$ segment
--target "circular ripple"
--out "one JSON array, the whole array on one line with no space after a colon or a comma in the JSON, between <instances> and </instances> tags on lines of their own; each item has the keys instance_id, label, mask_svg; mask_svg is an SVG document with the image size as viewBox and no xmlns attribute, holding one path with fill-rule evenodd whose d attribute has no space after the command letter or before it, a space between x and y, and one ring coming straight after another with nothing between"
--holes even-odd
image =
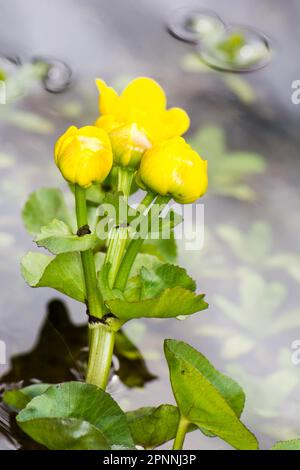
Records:
<instances>
[{"instance_id":1,"label":"circular ripple","mask_svg":"<svg viewBox=\"0 0 300 470\"><path fill-rule=\"evenodd\" d=\"M51 58L39 57L33 58L33 62L40 62L44 63L48 66L47 71L45 75L42 79L43 86L48 92L55 93L60 93L66 90L70 85L72 81L72 71L70 67L64 62L56 59Z\"/></svg>"},{"instance_id":2,"label":"circular ripple","mask_svg":"<svg viewBox=\"0 0 300 470\"><path fill-rule=\"evenodd\" d=\"M215 13L209 10L198 10L186 8L181 8L174 12L168 25L169 32L175 37L189 43L196 44L208 39L210 37L216 37L224 32L226 26L220 17Z\"/></svg>"}]
</instances>

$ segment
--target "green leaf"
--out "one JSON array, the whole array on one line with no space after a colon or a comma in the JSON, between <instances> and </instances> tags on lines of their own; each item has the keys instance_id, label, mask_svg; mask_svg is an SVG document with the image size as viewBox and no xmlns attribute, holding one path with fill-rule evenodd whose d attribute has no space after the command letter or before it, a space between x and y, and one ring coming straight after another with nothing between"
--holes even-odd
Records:
<instances>
[{"instance_id":1,"label":"green leaf","mask_svg":"<svg viewBox=\"0 0 300 470\"><path fill-rule=\"evenodd\" d=\"M81 261L79 253L66 253L58 255L54 258L42 253L33 252L29 252L22 258L21 265L22 274L26 282L32 287L48 287L53 288L64 294L81 302L85 302L86 297L84 280Z\"/></svg>"},{"instance_id":2,"label":"green leaf","mask_svg":"<svg viewBox=\"0 0 300 470\"><path fill-rule=\"evenodd\" d=\"M68 225L67 225L62 221L54 219L49 223L42 227L38 235L36 236L35 241L39 247L44 247L54 254L58 254L77 251L84 251L95 248L99 242L98 238L93 233L82 236L74 235Z\"/></svg>"},{"instance_id":3,"label":"green leaf","mask_svg":"<svg viewBox=\"0 0 300 470\"><path fill-rule=\"evenodd\" d=\"M50 385L42 383L40 384L35 384L19 389L8 391L5 392L3 396L3 401L8 405L16 409L20 410L24 408L31 400L37 396L41 395L43 393L48 389Z\"/></svg>"},{"instance_id":4,"label":"green leaf","mask_svg":"<svg viewBox=\"0 0 300 470\"><path fill-rule=\"evenodd\" d=\"M116 372L122 382L128 387L143 387L146 383L156 379L156 376L151 373L148 369L145 361L140 351L125 334L122 330L117 332L115 339L114 353L119 362L119 367Z\"/></svg>"},{"instance_id":5,"label":"green leaf","mask_svg":"<svg viewBox=\"0 0 300 470\"><path fill-rule=\"evenodd\" d=\"M76 382L69 382L57 385L50 386L45 393L33 399L17 416L17 424L32 438L49 449L58 450L71 450L76 449L99 450L110 449L114 446L129 448L134 447L125 415L109 394L93 385Z\"/></svg>"},{"instance_id":6,"label":"green leaf","mask_svg":"<svg viewBox=\"0 0 300 470\"><path fill-rule=\"evenodd\" d=\"M192 291L195 291L196 287L195 281L191 277L187 275L186 270L180 267L174 265L168 264L165 264L158 266L156 270L150 270L142 266L141 273L142 286L141 293L141 299L145 299L154 297L160 294L163 290L167 288L171 288L175 286L179 286Z\"/></svg>"},{"instance_id":7,"label":"green leaf","mask_svg":"<svg viewBox=\"0 0 300 470\"><path fill-rule=\"evenodd\" d=\"M136 445L140 445L146 449L151 449L159 446L175 438L179 417L178 407L171 405L161 405L158 407L145 407L132 411L126 413L127 420L130 428L131 434Z\"/></svg>"},{"instance_id":8,"label":"green leaf","mask_svg":"<svg viewBox=\"0 0 300 470\"><path fill-rule=\"evenodd\" d=\"M120 299L108 300L107 303L112 312L121 319L127 321L134 318L170 318L185 315L190 315L205 309L209 306L204 300L204 294L198 295L188 290L181 287L176 287L171 289L166 289L162 294L155 298L132 302Z\"/></svg>"},{"instance_id":9,"label":"green leaf","mask_svg":"<svg viewBox=\"0 0 300 470\"><path fill-rule=\"evenodd\" d=\"M285 441L280 441L275 444L271 449L272 450L300 450L300 439L295 439L291 440Z\"/></svg>"},{"instance_id":10,"label":"green leaf","mask_svg":"<svg viewBox=\"0 0 300 470\"><path fill-rule=\"evenodd\" d=\"M138 253L138 254L133 264L132 268L130 272L130 277L134 277L140 274L142 268L145 268L149 270L154 270L160 266L162 264L160 260L157 256L144 253Z\"/></svg>"},{"instance_id":11,"label":"green leaf","mask_svg":"<svg viewBox=\"0 0 300 470\"><path fill-rule=\"evenodd\" d=\"M198 426L199 428L214 434L230 444L235 448L243 450L253 450L259 448L255 437L241 422L238 417L244 407L244 394L241 388L231 379L219 373L204 356L186 343L174 340L165 340L165 353L170 372L170 378L174 395L181 414L190 422Z\"/></svg>"},{"instance_id":12,"label":"green leaf","mask_svg":"<svg viewBox=\"0 0 300 470\"><path fill-rule=\"evenodd\" d=\"M127 300L131 299L136 300L139 296L141 284L140 279L138 275L143 267L149 267L149 269L154 269L160 265L161 263L157 257L149 255L143 254L138 254L135 260L130 273L134 277L130 279L126 293L126 298ZM104 253L97 253L95 256L96 265L96 269L98 277L99 286L104 300L123 299L123 293L116 289L112 289L109 285L109 280L108 278L110 269L110 265L103 266L104 260Z\"/></svg>"},{"instance_id":13,"label":"green leaf","mask_svg":"<svg viewBox=\"0 0 300 470\"><path fill-rule=\"evenodd\" d=\"M161 237L157 239L146 239L141 248L141 253L145 253L156 256L163 262L175 263L177 260L177 247L176 242L173 231L170 232L170 237L165 239Z\"/></svg>"},{"instance_id":14,"label":"green leaf","mask_svg":"<svg viewBox=\"0 0 300 470\"><path fill-rule=\"evenodd\" d=\"M61 220L71 228L70 215L64 201L62 192L60 190L53 188L42 188L30 194L30 195L23 209L22 214L23 221L26 228L29 233L35 236L40 232L41 228L51 222L55 218Z\"/></svg>"},{"instance_id":15,"label":"green leaf","mask_svg":"<svg viewBox=\"0 0 300 470\"><path fill-rule=\"evenodd\" d=\"M184 269L174 265L166 264L159 264L154 270L150 270L145 267L140 268L140 274L130 279L127 287L123 295L120 291L111 291L109 298L109 293L106 288L106 302L112 313L126 321L133 318L147 317L160 318L168 318L191 314L205 309L209 306L204 300L204 294L197 295L193 292L195 289L195 282L189 277Z\"/></svg>"}]
</instances>

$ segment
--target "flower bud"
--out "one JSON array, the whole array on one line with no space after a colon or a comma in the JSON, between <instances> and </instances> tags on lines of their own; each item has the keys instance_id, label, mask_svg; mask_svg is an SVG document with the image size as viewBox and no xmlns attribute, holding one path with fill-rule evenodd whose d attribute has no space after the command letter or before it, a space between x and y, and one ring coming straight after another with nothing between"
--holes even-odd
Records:
<instances>
[{"instance_id":1,"label":"flower bud","mask_svg":"<svg viewBox=\"0 0 300 470\"><path fill-rule=\"evenodd\" d=\"M139 130L136 124L129 124L117 128L111 131L109 135L110 137L112 147L114 163L118 166L129 167L134 169L138 167L141 159L145 151L151 147L151 144L144 133Z\"/></svg>"},{"instance_id":2,"label":"flower bud","mask_svg":"<svg viewBox=\"0 0 300 470\"><path fill-rule=\"evenodd\" d=\"M102 182L108 175L111 169L113 160L111 146L109 138L106 132L102 129L92 126L86 126L79 129L72 125L56 142L54 153L55 157L55 161L63 176L68 182L79 185L84 188L91 186L93 182Z\"/></svg>"},{"instance_id":3,"label":"flower bud","mask_svg":"<svg viewBox=\"0 0 300 470\"><path fill-rule=\"evenodd\" d=\"M206 192L208 184L207 169L207 161L204 160L181 137L176 137L167 141L158 144L147 150L142 158L136 179L138 184L143 188L164 196L170 196L177 202L184 204L194 202Z\"/></svg>"}]
</instances>

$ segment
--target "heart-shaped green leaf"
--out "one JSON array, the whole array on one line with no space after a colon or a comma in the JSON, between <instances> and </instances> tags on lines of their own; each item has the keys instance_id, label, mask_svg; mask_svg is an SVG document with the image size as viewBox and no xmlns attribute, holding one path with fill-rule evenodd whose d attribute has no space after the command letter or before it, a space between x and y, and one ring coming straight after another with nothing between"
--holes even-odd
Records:
<instances>
[{"instance_id":1,"label":"heart-shaped green leaf","mask_svg":"<svg viewBox=\"0 0 300 470\"><path fill-rule=\"evenodd\" d=\"M200 428L221 438L235 448L245 450L258 449L258 444L256 438L244 425L238 417L244 407L244 395L239 386L231 379L219 373L202 354L184 342L173 340L165 340L165 353L170 372L170 378L174 395L181 414L187 420Z\"/></svg>"},{"instance_id":2,"label":"heart-shaped green leaf","mask_svg":"<svg viewBox=\"0 0 300 470\"><path fill-rule=\"evenodd\" d=\"M172 405L161 405L158 407L145 407L132 411L126 413L127 419L133 439L136 445L139 445L147 449L151 449L159 446L175 437L179 419L179 412L177 407Z\"/></svg>"},{"instance_id":3,"label":"heart-shaped green leaf","mask_svg":"<svg viewBox=\"0 0 300 470\"><path fill-rule=\"evenodd\" d=\"M61 450L82 449L110 449L114 447L133 448L134 446L125 415L109 394L93 385L76 382L67 382L62 384L51 386L41 395L33 399L17 416L17 422L24 432L41 444L50 449Z\"/></svg>"},{"instance_id":4,"label":"heart-shaped green leaf","mask_svg":"<svg viewBox=\"0 0 300 470\"><path fill-rule=\"evenodd\" d=\"M54 258L42 253L32 252L28 252L23 258L21 262L21 268L22 274L26 282L32 287L48 287L53 288L79 301L84 302L86 297L82 266L79 253L66 253L58 255Z\"/></svg>"},{"instance_id":5,"label":"heart-shaped green leaf","mask_svg":"<svg viewBox=\"0 0 300 470\"><path fill-rule=\"evenodd\" d=\"M40 232L41 228L49 223L55 218L64 222L71 227L71 217L66 206L62 193L59 189L51 188L42 188L30 194L22 212L22 216L24 224L29 233L35 236Z\"/></svg>"},{"instance_id":6,"label":"heart-shaped green leaf","mask_svg":"<svg viewBox=\"0 0 300 470\"><path fill-rule=\"evenodd\" d=\"M38 246L48 249L51 253L56 254L79 251L84 251L95 248L99 242L99 241L95 234L91 233L79 237L77 234L73 234L70 228L64 222L54 218L50 223L42 227L38 235L36 236L35 241Z\"/></svg>"}]
</instances>

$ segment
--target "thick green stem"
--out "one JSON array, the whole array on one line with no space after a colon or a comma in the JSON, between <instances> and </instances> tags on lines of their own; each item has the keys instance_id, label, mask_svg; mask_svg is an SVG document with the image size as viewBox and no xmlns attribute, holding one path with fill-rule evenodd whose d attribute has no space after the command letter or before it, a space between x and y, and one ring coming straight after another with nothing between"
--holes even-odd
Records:
<instances>
[{"instance_id":1,"label":"thick green stem","mask_svg":"<svg viewBox=\"0 0 300 470\"><path fill-rule=\"evenodd\" d=\"M86 382L95 385L101 389L105 390L108 382L111 365L115 339L115 332L106 325L100 322L95 323L89 323L89 357L87 371Z\"/></svg>"},{"instance_id":2,"label":"thick green stem","mask_svg":"<svg viewBox=\"0 0 300 470\"><path fill-rule=\"evenodd\" d=\"M115 282L115 287L122 291L125 289L128 279L131 270L136 257L140 250L145 239L141 237L140 238L132 239L129 244L119 269ZM148 207L152 202L156 196L156 195L152 193L148 193L144 199L141 203L138 208ZM171 199L168 197L158 196L155 202L160 205L165 205Z\"/></svg>"},{"instance_id":3,"label":"thick green stem","mask_svg":"<svg viewBox=\"0 0 300 470\"><path fill-rule=\"evenodd\" d=\"M90 315L101 319L103 315L103 303L100 291L99 291L97 283L96 272L93 253L91 249L81 252L81 258L85 282L87 307ZM86 194L84 189L77 185L75 185L75 192L76 212L78 231L79 236L84 233L88 233L89 229L88 224L86 200Z\"/></svg>"},{"instance_id":4,"label":"thick green stem","mask_svg":"<svg viewBox=\"0 0 300 470\"><path fill-rule=\"evenodd\" d=\"M104 264L110 264L110 267L108 279L110 287L113 287L117 273L119 269L123 256L127 244L128 236L128 227L120 226L115 226L111 231L106 255ZM122 192L126 201L127 201L129 196L134 173L131 169L124 168L122 167L118 167L118 191ZM117 220L116 223L120 223Z\"/></svg>"},{"instance_id":5,"label":"thick green stem","mask_svg":"<svg viewBox=\"0 0 300 470\"><path fill-rule=\"evenodd\" d=\"M188 420L182 416L181 415L178 424L176 435L173 446L173 450L182 450L183 445L188 428L189 424Z\"/></svg>"}]
</instances>

